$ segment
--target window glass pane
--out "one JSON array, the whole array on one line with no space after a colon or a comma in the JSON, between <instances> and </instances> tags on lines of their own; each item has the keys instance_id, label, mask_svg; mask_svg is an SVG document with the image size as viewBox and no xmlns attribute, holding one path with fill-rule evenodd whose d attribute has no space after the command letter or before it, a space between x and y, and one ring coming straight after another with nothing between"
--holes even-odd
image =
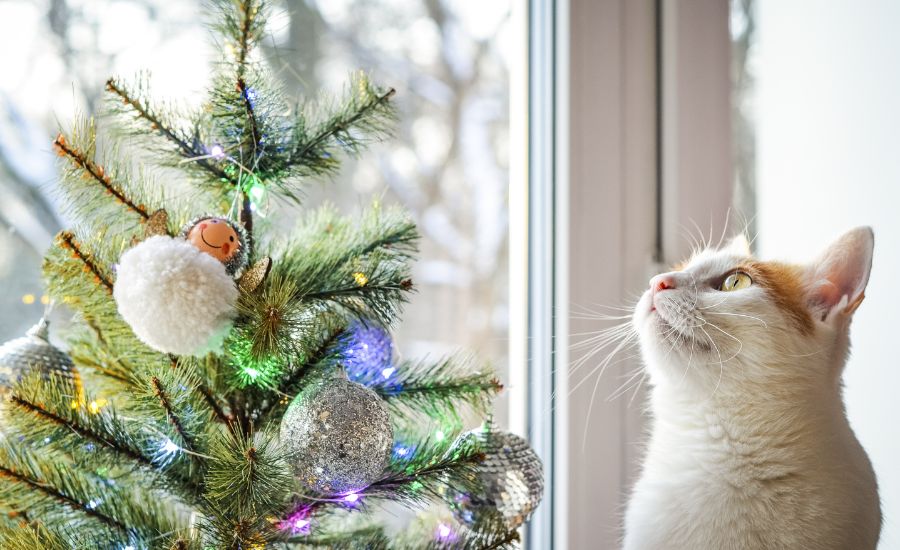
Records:
<instances>
[{"instance_id":1,"label":"window glass pane","mask_svg":"<svg viewBox=\"0 0 900 550\"><path fill-rule=\"evenodd\" d=\"M732 46L732 138L734 173L734 209L737 216L733 227L744 228L751 237L757 233L756 208L756 149L754 107L755 88L756 36L756 0L731 0L730 27Z\"/></svg>"},{"instance_id":2,"label":"window glass pane","mask_svg":"<svg viewBox=\"0 0 900 550\"><path fill-rule=\"evenodd\" d=\"M321 88L338 92L351 71L364 68L376 82L396 88L400 116L395 137L347 163L335 182L312 183L304 202L308 209L329 200L345 212L366 205L378 197L385 204L402 204L411 212L423 235L420 260L413 269L417 290L396 333L398 349L405 358L467 350L496 366L505 379L508 317L508 249L507 226L510 1L364 0L293 1L276 3L264 49L289 94L316 95ZM14 0L0 3L0 21L17 21L0 35L1 51L18 53L0 57L0 190L0 283L3 287L0 324L0 342L22 334L41 314L40 256L57 230L66 225L52 196L56 160L49 147L58 122L70 120L75 109L92 112L99 108L105 79L115 73L128 77L143 69L151 69L155 93L196 103L217 55L201 17L202 2L128 1L85 1L39 2ZM288 227L294 223L287 205L271 204L269 216ZM498 422L504 423L505 408L498 405Z\"/></svg>"},{"instance_id":3,"label":"window glass pane","mask_svg":"<svg viewBox=\"0 0 900 550\"><path fill-rule=\"evenodd\" d=\"M811 4L770 0L755 0L755 36L742 80L755 82L749 121L756 129L740 146L755 150L755 202L758 251L765 257L809 260L842 233L857 225L871 225L875 233L874 263L864 302L855 313L851 329L852 352L843 375L845 401L850 424L870 457L878 479L884 521L880 549L900 546L900 527L896 521L900 510L900 449L893 420L900 412L895 389L900 381L895 359L896 291L892 280L900 268L900 249L896 244L900 229L897 205L900 200L896 130L900 119L900 79L895 68L900 65L900 42L895 23L900 17L900 4L883 1L866 3L865 10L852 3L828 0Z\"/></svg>"}]
</instances>

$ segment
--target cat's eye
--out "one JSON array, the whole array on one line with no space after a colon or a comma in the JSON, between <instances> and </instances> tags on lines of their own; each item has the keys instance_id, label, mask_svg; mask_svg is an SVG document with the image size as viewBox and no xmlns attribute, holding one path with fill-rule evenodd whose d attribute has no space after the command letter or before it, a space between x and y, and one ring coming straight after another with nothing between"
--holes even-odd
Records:
<instances>
[{"instance_id":1,"label":"cat's eye","mask_svg":"<svg viewBox=\"0 0 900 550\"><path fill-rule=\"evenodd\" d=\"M743 289L748 287L752 284L752 280L750 276L743 272L736 272L731 274L723 281L719 287L719 290L724 291L731 291Z\"/></svg>"}]
</instances>

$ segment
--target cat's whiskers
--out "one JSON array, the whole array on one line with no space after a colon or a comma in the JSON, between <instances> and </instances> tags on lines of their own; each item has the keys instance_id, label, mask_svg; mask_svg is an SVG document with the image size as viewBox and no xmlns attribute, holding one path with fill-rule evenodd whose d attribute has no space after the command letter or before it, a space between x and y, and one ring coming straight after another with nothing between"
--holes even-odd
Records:
<instances>
[{"instance_id":1,"label":"cat's whiskers","mask_svg":"<svg viewBox=\"0 0 900 550\"><path fill-rule=\"evenodd\" d=\"M670 342L670 345L663 360L667 361L669 357L676 347L682 345L681 339L684 337L680 330L673 326L670 329L662 334L661 338Z\"/></svg>"},{"instance_id":2,"label":"cat's whiskers","mask_svg":"<svg viewBox=\"0 0 900 550\"><path fill-rule=\"evenodd\" d=\"M641 367L642 375L638 382L630 399L628 405L629 407L633 404L634 400L639 393L644 381L647 377L647 373L646 369Z\"/></svg>"},{"instance_id":3,"label":"cat's whiskers","mask_svg":"<svg viewBox=\"0 0 900 550\"><path fill-rule=\"evenodd\" d=\"M699 226L693 218L689 220L693 225L696 230L697 230L698 234L701 244L701 250L704 250L710 248L709 243L706 239L705 235L703 231Z\"/></svg>"},{"instance_id":4,"label":"cat's whiskers","mask_svg":"<svg viewBox=\"0 0 900 550\"><path fill-rule=\"evenodd\" d=\"M697 239L693 234L692 230L685 225L679 222L679 226L682 232L682 236L686 237L690 240L691 250L691 255L696 255L702 250L700 242Z\"/></svg>"},{"instance_id":5,"label":"cat's whiskers","mask_svg":"<svg viewBox=\"0 0 900 550\"><path fill-rule=\"evenodd\" d=\"M640 366L633 369L630 373L626 373L625 376L629 376L626 381L622 384L607 397L606 401L609 402L619 397L625 393L630 389L631 384L636 378L644 373L644 367ZM630 357L637 357L634 355Z\"/></svg>"},{"instance_id":6,"label":"cat's whiskers","mask_svg":"<svg viewBox=\"0 0 900 550\"><path fill-rule=\"evenodd\" d=\"M695 340L693 337L694 332L692 328L692 334L690 352L689 359L687 363L686 367L679 382L679 387L683 383L692 365L693 360L694 356L694 350Z\"/></svg>"},{"instance_id":7,"label":"cat's whiskers","mask_svg":"<svg viewBox=\"0 0 900 550\"><path fill-rule=\"evenodd\" d=\"M569 350L573 351L589 347L596 347L601 349L609 344L618 340L634 330L629 326L622 326L596 333L595 335L573 343L568 346Z\"/></svg>"},{"instance_id":8,"label":"cat's whiskers","mask_svg":"<svg viewBox=\"0 0 900 550\"><path fill-rule=\"evenodd\" d=\"M741 352L743 348L743 342L739 339L721 328L717 325L707 320L705 324L721 332L726 336L732 339L738 343L738 350L730 357L724 360L726 362L731 360L737 357Z\"/></svg>"},{"instance_id":9,"label":"cat's whiskers","mask_svg":"<svg viewBox=\"0 0 900 550\"><path fill-rule=\"evenodd\" d=\"M606 369L612 363L612 359L624 348L631 343L636 336L636 333L631 333L624 339L619 344L608 356L583 379L573 387L569 394L575 391L599 369L599 373L596 376L596 380L592 391L586 418L585 427L583 433L582 450L586 449L586 444L594 401L599 384Z\"/></svg>"},{"instance_id":10,"label":"cat's whiskers","mask_svg":"<svg viewBox=\"0 0 900 550\"><path fill-rule=\"evenodd\" d=\"M590 314L570 314L568 318L572 319L588 321L614 321L619 320L630 319L633 314L627 314L615 316L608 315Z\"/></svg>"},{"instance_id":11,"label":"cat's whiskers","mask_svg":"<svg viewBox=\"0 0 900 550\"><path fill-rule=\"evenodd\" d=\"M596 335L609 332L613 329L619 329L626 326L632 323L624 323L613 327L589 331L582 332L578 333L570 333L566 336L572 337L579 336L589 336Z\"/></svg>"},{"instance_id":12,"label":"cat's whiskers","mask_svg":"<svg viewBox=\"0 0 900 550\"><path fill-rule=\"evenodd\" d=\"M585 365L587 365L589 360L604 348L600 348L592 351L574 363L568 373L568 377L571 378L575 376ZM618 349L614 348L607 356L608 357L617 353ZM595 367L584 377L587 378L595 371L596 367ZM604 358L601 363L607 359ZM608 347L608 345L603 347Z\"/></svg>"},{"instance_id":13,"label":"cat's whiskers","mask_svg":"<svg viewBox=\"0 0 900 550\"><path fill-rule=\"evenodd\" d=\"M715 248L717 249L721 248L723 242L727 232L729 225L731 212L733 208L729 207L726 212L726 217L725 222L723 226L719 241L717 243Z\"/></svg>"},{"instance_id":14,"label":"cat's whiskers","mask_svg":"<svg viewBox=\"0 0 900 550\"><path fill-rule=\"evenodd\" d=\"M754 320L759 322L763 324L764 328L768 329L768 324L762 319L758 317L746 314L742 314L730 312L709 311L705 312L706 316L710 314L719 315L742 317Z\"/></svg>"},{"instance_id":15,"label":"cat's whiskers","mask_svg":"<svg viewBox=\"0 0 900 550\"><path fill-rule=\"evenodd\" d=\"M641 297L637 296L632 301L632 303L621 306L611 306L599 304L590 304L595 307L618 312L629 313L633 312L635 306L639 301ZM570 303L568 309L575 312L604 315L604 312L593 309L587 305L581 304Z\"/></svg>"},{"instance_id":16,"label":"cat's whiskers","mask_svg":"<svg viewBox=\"0 0 900 550\"><path fill-rule=\"evenodd\" d=\"M637 335L630 323L623 323L623 324L601 330L598 335L589 340L601 339L596 346L573 363L570 366L567 376L571 378L595 355L612 344L618 341L620 343L601 362L569 391L569 396L602 365L609 362L626 345L633 345L637 339ZM584 347L584 342L573 345L573 348L578 347ZM556 398L556 392L554 391L552 397Z\"/></svg>"},{"instance_id":17,"label":"cat's whiskers","mask_svg":"<svg viewBox=\"0 0 900 550\"><path fill-rule=\"evenodd\" d=\"M700 330L703 331L706 336L714 348L719 359L720 373L715 387L710 397L711 399L717 392L720 384L724 373L724 362L722 359L721 353L717 345L714 340L705 329L703 326L699 326Z\"/></svg>"},{"instance_id":18,"label":"cat's whiskers","mask_svg":"<svg viewBox=\"0 0 900 550\"><path fill-rule=\"evenodd\" d=\"M719 306L727 301L727 297L723 297L721 300L713 304L706 306L698 306L697 309L701 310L705 310L712 309Z\"/></svg>"},{"instance_id":19,"label":"cat's whiskers","mask_svg":"<svg viewBox=\"0 0 900 550\"><path fill-rule=\"evenodd\" d=\"M569 390L569 396L574 392L596 373L600 371L598 376L602 376L606 369L618 353L626 347L636 343L637 335L633 333L628 335L618 343L614 349L603 359L596 365L580 380ZM573 371L570 375L574 373Z\"/></svg>"}]
</instances>

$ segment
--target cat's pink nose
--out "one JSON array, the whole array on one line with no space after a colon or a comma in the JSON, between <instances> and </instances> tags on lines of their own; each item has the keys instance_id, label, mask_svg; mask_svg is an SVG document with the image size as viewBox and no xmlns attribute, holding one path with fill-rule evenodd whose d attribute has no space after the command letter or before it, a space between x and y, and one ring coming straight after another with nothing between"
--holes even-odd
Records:
<instances>
[{"instance_id":1,"label":"cat's pink nose","mask_svg":"<svg viewBox=\"0 0 900 550\"><path fill-rule=\"evenodd\" d=\"M671 274L667 273L665 274L661 274L654 277L650 280L650 288L654 293L669 289L674 289L676 285L675 277Z\"/></svg>"}]
</instances>

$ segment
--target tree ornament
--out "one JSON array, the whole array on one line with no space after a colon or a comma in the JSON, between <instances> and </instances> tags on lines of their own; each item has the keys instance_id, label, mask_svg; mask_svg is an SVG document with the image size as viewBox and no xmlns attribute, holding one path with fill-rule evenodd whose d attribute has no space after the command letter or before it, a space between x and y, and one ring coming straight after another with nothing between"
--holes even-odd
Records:
<instances>
[{"instance_id":1,"label":"tree ornament","mask_svg":"<svg viewBox=\"0 0 900 550\"><path fill-rule=\"evenodd\" d=\"M341 363L351 380L368 385L376 382L381 383L394 373L393 360L393 343L389 332L377 324L357 321L350 325L347 330L347 336L340 347Z\"/></svg>"},{"instance_id":2,"label":"tree ornament","mask_svg":"<svg viewBox=\"0 0 900 550\"><path fill-rule=\"evenodd\" d=\"M242 226L238 223L224 218L211 215L203 215L192 220L186 224L182 231L181 236L198 249L212 256L224 264L229 275L237 278L246 266L249 258L249 252L246 234Z\"/></svg>"},{"instance_id":3,"label":"tree ornament","mask_svg":"<svg viewBox=\"0 0 900 550\"><path fill-rule=\"evenodd\" d=\"M80 378L72 360L68 355L49 342L48 331L49 323L46 318L42 318L38 323L27 332L26 336L11 340L0 346L0 391L10 388L13 384L31 372L39 372L44 379L48 379L51 373L72 381L75 387L80 391Z\"/></svg>"},{"instance_id":4,"label":"tree ornament","mask_svg":"<svg viewBox=\"0 0 900 550\"><path fill-rule=\"evenodd\" d=\"M168 214L164 209L160 209L153 212L146 221L144 229L144 236L149 237L159 235L168 235Z\"/></svg>"},{"instance_id":5,"label":"tree ornament","mask_svg":"<svg viewBox=\"0 0 900 550\"><path fill-rule=\"evenodd\" d=\"M393 433L386 404L374 391L341 377L325 377L314 382L297 395L287 409L281 421L280 440L291 456L291 461L296 478L306 489L327 495L350 495L364 489L380 476L388 464L392 447Z\"/></svg>"},{"instance_id":6,"label":"tree ornament","mask_svg":"<svg viewBox=\"0 0 900 550\"><path fill-rule=\"evenodd\" d=\"M120 313L140 340L155 350L167 353L199 356L219 350L232 325L239 291L252 293L263 283L271 267L271 258L263 258L244 272L249 256L248 238L240 224L224 218L211 215L200 216L187 223L178 237L170 237L167 232L168 216L165 210L158 210L149 217L145 229L146 239L125 252L119 260L113 294Z\"/></svg>"},{"instance_id":7,"label":"tree ornament","mask_svg":"<svg viewBox=\"0 0 900 550\"><path fill-rule=\"evenodd\" d=\"M470 444L475 438L478 446L484 453L484 460L476 467L474 480L480 489L469 493L454 491L448 491L448 502L455 516L463 523L476 527L486 521L500 521L510 529L515 529L524 524L541 501L544 486L541 460L523 438L508 432L477 429L461 435L453 447Z\"/></svg>"},{"instance_id":8,"label":"tree ornament","mask_svg":"<svg viewBox=\"0 0 900 550\"><path fill-rule=\"evenodd\" d=\"M255 264L245 271L238 281L238 285L241 291L245 293L252 293L262 284L268 275L272 265L271 257L264 257L256 262Z\"/></svg>"},{"instance_id":9,"label":"tree ornament","mask_svg":"<svg viewBox=\"0 0 900 550\"><path fill-rule=\"evenodd\" d=\"M165 236L153 236L124 252L119 261L113 293L119 312L140 340L155 350L181 355L203 355L220 347L232 324L238 292L234 279L227 273L225 265L211 254L205 253L184 239Z\"/></svg>"}]
</instances>

